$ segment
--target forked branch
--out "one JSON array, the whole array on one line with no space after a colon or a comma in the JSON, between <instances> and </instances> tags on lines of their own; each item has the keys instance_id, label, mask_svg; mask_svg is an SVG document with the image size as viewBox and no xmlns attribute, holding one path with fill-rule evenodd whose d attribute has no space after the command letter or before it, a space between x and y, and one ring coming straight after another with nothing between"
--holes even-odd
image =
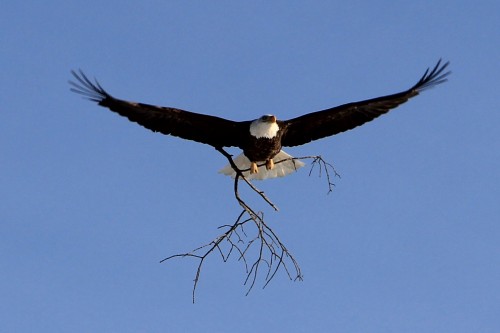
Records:
<instances>
[{"instance_id":1,"label":"forked branch","mask_svg":"<svg viewBox=\"0 0 500 333\"><path fill-rule=\"evenodd\" d=\"M195 294L205 260L211 253L218 252L225 263L234 251L237 256L237 260L244 262L246 277L244 284L248 286L247 295L253 289L260 271L264 272L264 289L275 276L281 267L290 280L302 280L302 274L299 264L277 235L264 219L264 214L253 209L241 198L238 190L239 180L241 179L270 206L277 211L277 206L260 190L251 183L243 174L246 170L240 170L234 162L231 155L221 148L216 149L225 156L236 173L234 181L234 196L242 210L233 224L223 225L218 228L225 231L208 243L186 253L173 255L161 260L160 262L179 257L191 257L199 260L194 280L192 295L192 301L195 302ZM274 162L276 164L291 160L313 159L309 176L317 165L319 169L319 176L326 174L328 185L328 193L332 192L334 184L330 172L333 172L333 177L339 177L333 166L325 161L321 156L304 156L306 157L290 158ZM244 228L249 224L254 227L253 235L249 236ZM260 264L264 264L262 270Z\"/></svg>"}]
</instances>

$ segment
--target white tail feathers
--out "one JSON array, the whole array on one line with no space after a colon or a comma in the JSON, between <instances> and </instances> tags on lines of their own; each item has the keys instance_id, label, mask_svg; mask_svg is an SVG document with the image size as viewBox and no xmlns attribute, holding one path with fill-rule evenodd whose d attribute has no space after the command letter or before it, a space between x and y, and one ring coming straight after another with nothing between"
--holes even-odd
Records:
<instances>
[{"instance_id":1,"label":"white tail feathers","mask_svg":"<svg viewBox=\"0 0 500 333\"><path fill-rule=\"evenodd\" d=\"M291 160L292 156L281 150L273 159L274 163L274 168L268 171L265 166L265 162L259 162L256 164L260 165L258 169L258 173L252 174L249 171L251 163L249 159L242 153L234 159L236 166L241 170L248 170L243 173L246 178L250 180L256 179L260 180L279 177L283 177L297 170L306 164L299 160ZM233 169L230 164L228 164L218 172L235 178L237 173ZM279 163L277 162L288 159L289 160Z\"/></svg>"}]
</instances>

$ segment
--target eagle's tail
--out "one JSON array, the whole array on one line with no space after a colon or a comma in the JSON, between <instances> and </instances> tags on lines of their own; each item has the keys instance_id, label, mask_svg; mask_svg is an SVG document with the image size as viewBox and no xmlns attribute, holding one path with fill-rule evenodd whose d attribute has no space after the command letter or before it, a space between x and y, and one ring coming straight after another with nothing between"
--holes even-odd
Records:
<instances>
[{"instance_id":1,"label":"eagle's tail","mask_svg":"<svg viewBox=\"0 0 500 333\"><path fill-rule=\"evenodd\" d=\"M251 162L243 153L236 157L234 161L237 167L241 170L245 170L243 173L246 178L250 180L255 179L260 180L279 177L283 177L297 170L306 164L299 160L293 160L291 156L283 151L281 151L273 158L274 164L274 168L268 171L265 166L265 162L258 162L258 173L250 174L250 168ZM236 174L230 164L228 164L218 172L235 178Z\"/></svg>"}]
</instances>

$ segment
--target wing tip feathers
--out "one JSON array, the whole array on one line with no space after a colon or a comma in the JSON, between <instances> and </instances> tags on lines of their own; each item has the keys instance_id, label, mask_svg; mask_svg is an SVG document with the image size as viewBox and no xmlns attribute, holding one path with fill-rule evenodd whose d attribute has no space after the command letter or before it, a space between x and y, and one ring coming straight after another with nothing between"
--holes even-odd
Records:
<instances>
[{"instance_id":1,"label":"wing tip feathers","mask_svg":"<svg viewBox=\"0 0 500 333\"><path fill-rule=\"evenodd\" d=\"M95 77L93 83L84 73L81 69L77 70L79 71L71 70L71 73L77 82L70 80L68 82L71 86L70 91L81 95L90 100L95 102L100 103L107 98L112 97L102 87Z\"/></svg>"},{"instance_id":2,"label":"wing tip feathers","mask_svg":"<svg viewBox=\"0 0 500 333\"><path fill-rule=\"evenodd\" d=\"M443 71L449 66L450 62L446 61L443 65L441 57L436 64L432 69L432 71L430 67L426 70L421 78L415 85L411 90L417 92L417 93L448 81L448 76L453 72L449 71L449 70L443 73Z\"/></svg>"}]
</instances>

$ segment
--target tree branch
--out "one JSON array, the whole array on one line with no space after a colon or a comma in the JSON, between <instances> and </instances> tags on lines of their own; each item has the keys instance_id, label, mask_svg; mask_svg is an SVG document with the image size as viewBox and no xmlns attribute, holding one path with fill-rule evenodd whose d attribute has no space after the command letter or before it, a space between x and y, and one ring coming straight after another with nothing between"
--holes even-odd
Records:
<instances>
[{"instance_id":1,"label":"tree branch","mask_svg":"<svg viewBox=\"0 0 500 333\"><path fill-rule=\"evenodd\" d=\"M210 242L186 253L169 256L160 261L162 263L173 258L184 257L191 257L199 260L194 280L192 295L192 301L195 302L195 294L205 259L216 250L225 263L234 251L238 254L238 261L243 261L246 273L244 285L248 285L247 296L253 288L259 275L261 263L265 264L264 269L265 275L263 289L267 286L276 275L279 269L283 268L290 281L302 280L302 274L299 264L277 235L264 219L264 214L253 209L241 198L238 190L239 180L241 179L270 206L277 212L277 206L260 190L249 181L243 174L246 170L240 170L234 162L231 155L221 148L216 148L221 154L225 156L236 173L234 181L234 196L242 210L233 224L220 226L219 229L225 229L225 231ZM306 157L290 158L274 162L276 164L291 160L313 159L309 176L317 164L320 178L325 172L328 184L328 193L332 192L334 184L331 179L330 172L336 177L340 177L331 164L324 161L321 156L304 156ZM244 227L249 223L255 227L255 234L250 239ZM255 250L254 244L259 244Z\"/></svg>"}]
</instances>

